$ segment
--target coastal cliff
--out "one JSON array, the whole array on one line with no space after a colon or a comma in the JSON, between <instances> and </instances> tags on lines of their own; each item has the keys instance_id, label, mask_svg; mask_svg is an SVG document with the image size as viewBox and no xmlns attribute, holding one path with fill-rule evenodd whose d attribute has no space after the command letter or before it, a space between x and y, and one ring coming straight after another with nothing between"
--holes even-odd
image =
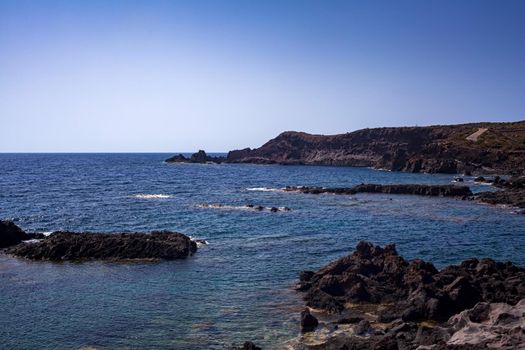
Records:
<instances>
[{"instance_id":1,"label":"coastal cliff","mask_svg":"<svg viewBox=\"0 0 525 350\"><path fill-rule=\"evenodd\" d=\"M200 152L198 157L187 158L175 157L166 161L194 162L200 159L220 163L287 164L357 166L371 167L396 171L437 173L496 174L521 175L525 173L525 121L509 123L478 123L442 126L410 127L393 127L365 129L338 135L314 135L302 132L286 131L258 148L229 151L227 157L210 157Z\"/></svg>"}]
</instances>

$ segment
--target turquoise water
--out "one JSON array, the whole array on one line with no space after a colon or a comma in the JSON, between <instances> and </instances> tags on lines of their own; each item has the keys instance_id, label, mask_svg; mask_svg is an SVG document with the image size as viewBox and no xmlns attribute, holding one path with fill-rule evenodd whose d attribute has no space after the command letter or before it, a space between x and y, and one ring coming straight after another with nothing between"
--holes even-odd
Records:
<instances>
[{"instance_id":1,"label":"turquoise water","mask_svg":"<svg viewBox=\"0 0 525 350\"><path fill-rule=\"evenodd\" d=\"M76 230L105 232L175 230L210 242L188 260L151 264L122 264L101 262L56 264L43 262L31 262L0 255L0 348L5 349L72 349L88 346L104 349L224 349L249 339L268 348L275 348L298 334L298 315L303 302L291 288L301 270L318 268L331 260L350 253L357 242L364 238L380 245L395 241L400 253L409 258L424 258L441 267L471 257L490 257L525 265L525 215L515 215L512 210L453 199L360 194L355 196L315 195L249 190L256 188L279 188L289 185L350 186L364 182L387 183L450 183L452 176L383 172L364 168L238 165L164 164L168 154L1 154L0 159L0 217L13 220L26 231ZM293 211L276 213L231 209L199 208L202 203L236 205L289 206ZM476 185L473 190L488 189Z\"/></svg>"}]
</instances>

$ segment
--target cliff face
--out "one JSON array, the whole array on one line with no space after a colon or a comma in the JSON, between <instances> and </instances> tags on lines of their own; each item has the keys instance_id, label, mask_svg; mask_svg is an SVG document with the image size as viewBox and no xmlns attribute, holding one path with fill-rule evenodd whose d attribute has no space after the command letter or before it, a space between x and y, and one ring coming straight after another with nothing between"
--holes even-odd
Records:
<instances>
[{"instance_id":1,"label":"cliff face","mask_svg":"<svg viewBox=\"0 0 525 350\"><path fill-rule=\"evenodd\" d=\"M525 174L525 121L511 123L480 123L444 126L382 128L364 129L349 133L329 136L308 134L301 132L285 132L256 149L249 149L230 151L225 162L236 163L331 165L352 166L365 166L396 171L480 174L495 173L519 175Z\"/></svg>"}]
</instances>

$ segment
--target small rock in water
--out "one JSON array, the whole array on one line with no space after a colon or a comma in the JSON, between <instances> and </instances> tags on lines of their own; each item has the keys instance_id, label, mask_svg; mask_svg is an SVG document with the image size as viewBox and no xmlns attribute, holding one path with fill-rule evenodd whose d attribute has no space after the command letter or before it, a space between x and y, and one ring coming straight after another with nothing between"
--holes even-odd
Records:
<instances>
[{"instance_id":1,"label":"small rock in water","mask_svg":"<svg viewBox=\"0 0 525 350\"><path fill-rule=\"evenodd\" d=\"M233 350L262 350L261 348L257 346L252 342L250 341L246 341L243 345L242 347L234 347Z\"/></svg>"},{"instance_id":2,"label":"small rock in water","mask_svg":"<svg viewBox=\"0 0 525 350\"><path fill-rule=\"evenodd\" d=\"M301 331L304 332L310 332L315 330L315 329L318 325L318 320L312 315L308 309L306 309L301 312Z\"/></svg>"}]
</instances>

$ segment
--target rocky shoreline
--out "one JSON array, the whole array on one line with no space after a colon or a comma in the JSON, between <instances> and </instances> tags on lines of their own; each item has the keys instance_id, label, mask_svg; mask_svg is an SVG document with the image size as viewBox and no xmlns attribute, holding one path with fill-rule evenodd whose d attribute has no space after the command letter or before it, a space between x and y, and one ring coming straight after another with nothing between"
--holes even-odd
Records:
<instances>
[{"instance_id":1,"label":"rocky shoreline","mask_svg":"<svg viewBox=\"0 0 525 350\"><path fill-rule=\"evenodd\" d=\"M315 349L479 349L494 346L499 349L515 349L525 344L525 269L509 263L496 262L491 259L469 259L458 265L449 266L439 271L431 263L416 259L408 262L398 254L393 244L382 248L367 242L360 242L352 254L335 261L315 272L302 271L297 289L304 293L306 306L337 315L337 320L325 326L334 330L323 345L317 344ZM307 349L314 348L300 343L293 349ZM338 331L339 326L346 330Z\"/></svg>"},{"instance_id":2,"label":"rocky shoreline","mask_svg":"<svg viewBox=\"0 0 525 350\"><path fill-rule=\"evenodd\" d=\"M302 132L286 131L258 148L248 148L230 151L226 157L211 157L201 150L188 158L180 154L167 159L166 162L206 163L238 163L300 165L328 165L369 167L394 171L460 174L472 175L489 174L525 175L525 164L522 160L525 155L525 145L523 141L525 133L525 121L510 123L477 123L454 125L441 125L422 127L392 127L365 129L338 135L315 135ZM484 131L473 138L480 130Z\"/></svg>"},{"instance_id":3,"label":"rocky shoreline","mask_svg":"<svg viewBox=\"0 0 525 350\"><path fill-rule=\"evenodd\" d=\"M104 260L121 261L148 261L183 259L194 254L197 250L197 242L185 235L180 233L167 231L159 231L148 233L120 233L60 232L54 232L47 236L40 234L30 234L26 233L13 223L9 221L0 221L0 246L7 254L32 260L44 260L57 262L70 261Z\"/></svg>"},{"instance_id":4,"label":"rocky shoreline","mask_svg":"<svg viewBox=\"0 0 525 350\"><path fill-rule=\"evenodd\" d=\"M382 247L361 241L351 255L339 259L316 271L302 271L296 289L303 294L306 306L301 315L302 335L282 346L294 350L356 350L360 349L389 350L436 350L521 349L525 349L525 269L508 262L504 263L488 259L468 259L461 263L438 270L430 263L419 259L408 261L399 256L393 244ZM258 349L253 343L247 342L241 349Z\"/></svg>"}]
</instances>

